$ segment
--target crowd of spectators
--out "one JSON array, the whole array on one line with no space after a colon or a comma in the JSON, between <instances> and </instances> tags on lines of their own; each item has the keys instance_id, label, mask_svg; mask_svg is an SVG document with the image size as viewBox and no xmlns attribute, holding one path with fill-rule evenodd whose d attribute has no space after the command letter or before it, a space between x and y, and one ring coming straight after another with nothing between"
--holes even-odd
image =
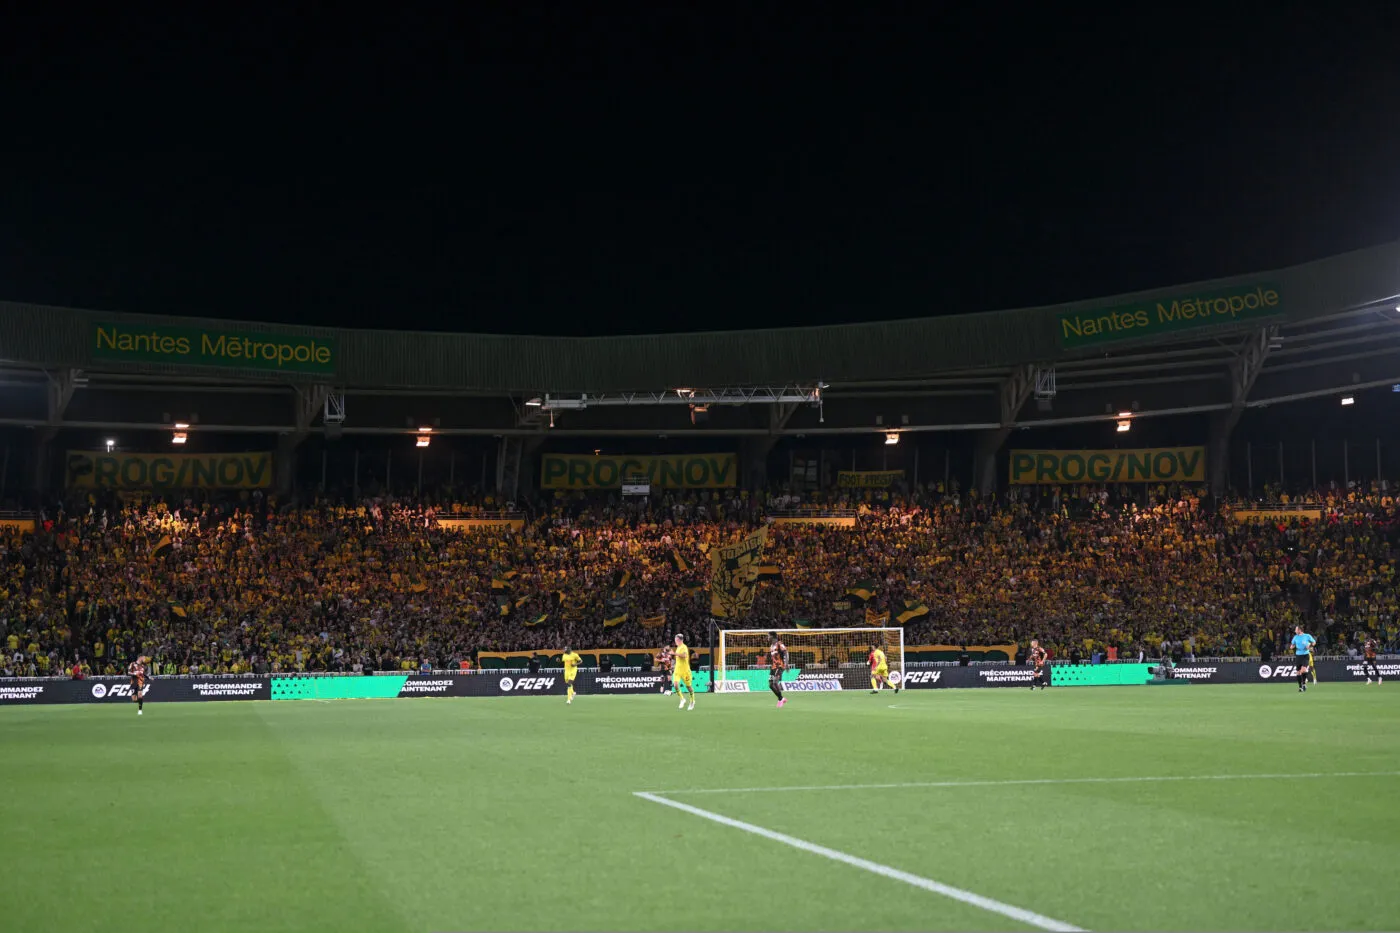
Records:
<instances>
[{"instance_id":1,"label":"crowd of spectators","mask_svg":"<svg viewBox=\"0 0 1400 933\"><path fill-rule=\"evenodd\" d=\"M1323 512L1317 520L1238 521L1230 504L1207 506L1203 490L1083 487L1022 489L994 498L936 485L902 492L766 493L704 491L626 500L558 494L528 505L522 528L445 529L437 520L497 508L489 498L279 502L258 492L223 501L161 497L119 502L112 496L85 496L42 511L33 534L16 533L0 544L0 633L5 675L119 671L127 658L149 654L159 672L225 672L455 667L484 651L657 646L671 631L703 635L708 621L708 549L741 538L781 508L852 509L859 515L855 528L774 523L763 559L782 575L759 585L748 627L860 625L867 609L896 616L909 603L929 610L906 624L905 644L993 645L1039 638L1060 656L1108 649L1157 655L1164 643L1201 656L1251 656L1280 643L1295 623L1307 625L1329 650L1344 650L1366 631L1391 644L1400 633L1395 577L1397 505L1384 488L1325 490L1306 498ZM862 580L876 584L869 605L853 603L847 591ZM640 625L665 615L664 627Z\"/></svg>"}]
</instances>

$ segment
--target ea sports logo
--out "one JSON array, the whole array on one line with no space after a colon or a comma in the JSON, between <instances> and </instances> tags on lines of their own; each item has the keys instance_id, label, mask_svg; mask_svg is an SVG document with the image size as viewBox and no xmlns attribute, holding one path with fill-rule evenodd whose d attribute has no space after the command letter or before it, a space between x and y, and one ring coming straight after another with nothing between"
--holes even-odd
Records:
<instances>
[{"instance_id":1,"label":"ea sports logo","mask_svg":"<svg viewBox=\"0 0 1400 933\"><path fill-rule=\"evenodd\" d=\"M95 698L100 699L104 698L108 692L105 684L99 682L94 684L91 689L92 696Z\"/></svg>"},{"instance_id":2,"label":"ea sports logo","mask_svg":"<svg viewBox=\"0 0 1400 933\"><path fill-rule=\"evenodd\" d=\"M1268 679L1272 676L1273 670L1269 665L1262 665L1259 669L1259 675L1264 679Z\"/></svg>"},{"instance_id":3,"label":"ea sports logo","mask_svg":"<svg viewBox=\"0 0 1400 933\"><path fill-rule=\"evenodd\" d=\"M514 688L515 684L514 680L509 677L502 677L499 683L499 688L504 692L509 692Z\"/></svg>"},{"instance_id":4,"label":"ea sports logo","mask_svg":"<svg viewBox=\"0 0 1400 933\"><path fill-rule=\"evenodd\" d=\"M902 678L902 674L898 671L892 671L889 675L889 680L892 685L900 685Z\"/></svg>"}]
</instances>

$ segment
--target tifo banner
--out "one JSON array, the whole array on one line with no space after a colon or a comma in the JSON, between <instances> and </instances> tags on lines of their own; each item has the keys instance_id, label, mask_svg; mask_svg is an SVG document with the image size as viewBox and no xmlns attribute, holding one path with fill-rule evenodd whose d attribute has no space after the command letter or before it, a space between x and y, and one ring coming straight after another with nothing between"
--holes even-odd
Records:
<instances>
[{"instance_id":1,"label":"tifo banner","mask_svg":"<svg viewBox=\"0 0 1400 933\"><path fill-rule=\"evenodd\" d=\"M1184 447L1179 448L1111 450L1014 450L1010 452L1010 483L1015 484L1133 483L1144 482L1203 482L1205 478L1205 447Z\"/></svg>"},{"instance_id":2,"label":"tifo banner","mask_svg":"<svg viewBox=\"0 0 1400 933\"><path fill-rule=\"evenodd\" d=\"M167 364L249 369L328 375L336 372L335 342L333 338L259 332L247 332L176 326L99 322L94 327L90 345L93 359L118 362Z\"/></svg>"},{"instance_id":3,"label":"tifo banner","mask_svg":"<svg viewBox=\"0 0 1400 933\"><path fill-rule=\"evenodd\" d=\"M620 489L623 479L638 476L646 476L651 487L670 488L717 488L734 487L737 483L737 461L734 453L629 457L621 456L542 454L541 488L550 489Z\"/></svg>"},{"instance_id":4,"label":"tifo banner","mask_svg":"<svg viewBox=\"0 0 1400 933\"><path fill-rule=\"evenodd\" d=\"M904 478L904 470L884 470L882 471L838 471L837 478L837 487L848 488L887 488Z\"/></svg>"},{"instance_id":5,"label":"tifo banner","mask_svg":"<svg viewBox=\"0 0 1400 933\"><path fill-rule=\"evenodd\" d=\"M498 529L507 528L513 531L520 531L524 526L524 520L520 518L500 519L481 519L439 518L438 523L439 527L450 530L470 531L484 529Z\"/></svg>"},{"instance_id":6,"label":"tifo banner","mask_svg":"<svg viewBox=\"0 0 1400 933\"><path fill-rule=\"evenodd\" d=\"M1064 348L1073 348L1192 330L1210 326L1277 316L1284 312L1279 286L1270 284L1253 284L1158 300L1146 300L1126 305L1061 313L1058 319L1059 340Z\"/></svg>"},{"instance_id":7,"label":"tifo banner","mask_svg":"<svg viewBox=\"0 0 1400 933\"><path fill-rule=\"evenodd\" d=\"M33 533L36 526L35 520L31 519L0 519L0 531L14 533Z\"/></svg>"},{"instance_id":8,"label":"tifo banner","mask_svg":"<svg viewBox=\"0 0 1400 933\"><path fill-rule=\"evenodd\" d=\"M1236 510L1229 513L1234 520L1243 522L1251 521L1287 522L1293 520L1319 521L1323 511L1319 508L1289 509L1262 509L1244 509Z\"/></svg>"},{"instance_id":9,"label":"tifo banner","mask_svg":"<svg viewBox=\"0 0 1400 933\"><path fill-rule=\"evenodd\" d=\"M752 606L757 584L757 572L767 534L766 525L734 545L712 548L710 552L712 564L711 587L711 614L714 618L727 619L738 618L747 613Z\"/></svg>"},{"instance_id":10,"label":"tifo banner","mask_svg":"<svg viewBox=\"0 0 1400 933\"><path fill-rule=\"evenodd\" d=\"M265 488L272 482L272 455L268 452L236 454L112 454L94 451L68 451L66 466L67 486L83 488L93 487L123 489L158 488L182 489L201 488Z\"/></svg>"}]
</instances>

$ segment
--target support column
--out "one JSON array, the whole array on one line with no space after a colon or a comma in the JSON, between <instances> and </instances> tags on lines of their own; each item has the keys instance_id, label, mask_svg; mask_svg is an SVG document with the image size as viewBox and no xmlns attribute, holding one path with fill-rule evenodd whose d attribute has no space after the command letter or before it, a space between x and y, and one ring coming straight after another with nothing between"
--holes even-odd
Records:
<instances>
[{"instance_id":1,"label":"support column","mask_svg":"<svg viewBox=\"0 0 1400 933\"><path fill-rule=\"evenodd\" d=\"M1245 409L1249 393L1263 367L1278 333L1277 326L1257 328L1246 337L1234 359L1229 363L1229 375L1231 390L1231 408L1212 417L1209 456L1210 475L1208 480L1212 494L1218 497L1224 494L1228 479L1229 461L1228 448L1230 437Z\"/></svg>"},{"instance_id":2,"label":"support column","mask_svg":"<svg viewBox=\"0 0 1400 933\"><path fill-rule=\"evenodd\" d=\"M545 434L524 436L516 435L503 436L498 444L496 464L496 494L501 503L509 501L518 501L523 497L530 497L536 492L538 471L534 469L533 456L544 443Z\"/></svg>"},{"instance_id":3,"label":"support column","mask_svg":"<svg viewBox=\"0 0 1400 933\"><path fill-rule=\"evenodd\" d=\"M974 460L974 482L981 495L993 495L997 490L998 457L1002 447L1012 431L1021 409L1029 398L1034 388L1035 368L1032 364L1017 368L1001 383L999 395L999 428L978 432Z\"/></svg>"},{"instance_id":4,"label":"support column","mask_svg":"<svg viewBox=\"0 0 1400 933\"><path fill-rule=\"evenodd\" d=\"M75 368L45 372L48 379L47 387L46 426L35 429L33 459L33 490L41 494L49 490L51 478L51 446L58 433L80 377L80 371Z\"/></svg>"},{"instance_id":5,"label":"support column","mask_svg":"<svg viewBox=\"0 0 1400 933\"><path fill-rule=\"evenodd\" d=\"M293 401L294 409L294 431L279 436L274 457L274 488L279 496L289 496L294 489L296 470L296 451L303 440L307 437L316 415L322 411L330 391L329 386L317 384L303 387L296 387Z\"/></svg>"}]
</instances>

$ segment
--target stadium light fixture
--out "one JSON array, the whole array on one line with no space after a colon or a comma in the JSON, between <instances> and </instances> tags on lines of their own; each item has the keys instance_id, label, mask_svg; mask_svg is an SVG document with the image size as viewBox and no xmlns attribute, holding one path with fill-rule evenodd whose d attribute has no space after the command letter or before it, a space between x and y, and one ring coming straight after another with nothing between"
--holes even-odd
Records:
<instances>
[{"instance_id":1,"label":"stadium light fixture","mask_svg":"<svg viewBox=\"0 0 1400 933\"><path fill-rule=\"evenodd\" d=\"M895 445L899 443L900 439L899 431L892 431L885 434L885 445Z\"/></svg>"},{"instance_id":2,"label":"stadium light fixture","mask_svg":"<svg viewBox=\"0 0 1400 933\"><path fill-rule=\"evenodd\" d=\"M187 434L184 432L173 432L171 442L175 445L184 445L187 440Z\"/></svg>"},{"instance_id":3,"label":"stadium light fixture","mask_svg":"<svg viewBox=\"0 0 1400 933\"><path fill-rule=\"evenodd\" d=\"M1345 406L1349 406L1354 405L1355 400L1353 396L1345 396L1341 398L1341 405Z\"/></svg>"},{"instance_id":4,"label":"stadium light fixture","mask_svg":"<svg viewBox=\"0 0 1400 933\"><path fill-rule=\"evenodd\" d=\"M1131 420L1122 420L1117 422L1116 429L1116 433L1125 433L1130 431L1132 423Z\"/></svg>"},{"instance_id":5,"label":"stadium light fixture","mask_svg":"<svg viewBox=\"0 0 1400 933\"><path fill-rule=\"evenodd\" d=\"M1118 414L1118 418L1123 419L1131 419L1134 414L1130 411L1119 411Z\"/></svg>"},{"instance_id":6,"label":"stadium light fixture","mask_svg":"<svg viewBox=\"0 0 1400 933\"><path fill-rule=\"evenodd\" d=\"M115 439L109 438L104 441L106 452L111 453L114 449L117 443Z\"/></svg>"},{"instance_id":7,"label":"stadium light fixture","mask_svg":"<svg viewBox=\"0 0 1400 933\"><path fill-rule=\"evenodd\" d=\"M429 434L419 434L416 439L416 447L421 448L425 448L429 446L431 438Z\"/></svg>"},{"instance_id":8,"label":"stadium light fixture","mask_svg":"<svg viewBox=\"0 0 1400 933\"><path fill-rule=\"evenodd\" d=\"M174 422L174 428L178 430L186 430L191 426L187 423L181 422Z\"/></svg>"},{"instance_id":9,"label":"stadium light fixture","mask_svg":"<svg viewBox=\"0 0 1400 933\"><path fill-rule=\"evenodd\" d=\"M537 397L526 400L525 405L529 407L540 407L544 404L542 398Z\"/></svg>"}]
</instances>

